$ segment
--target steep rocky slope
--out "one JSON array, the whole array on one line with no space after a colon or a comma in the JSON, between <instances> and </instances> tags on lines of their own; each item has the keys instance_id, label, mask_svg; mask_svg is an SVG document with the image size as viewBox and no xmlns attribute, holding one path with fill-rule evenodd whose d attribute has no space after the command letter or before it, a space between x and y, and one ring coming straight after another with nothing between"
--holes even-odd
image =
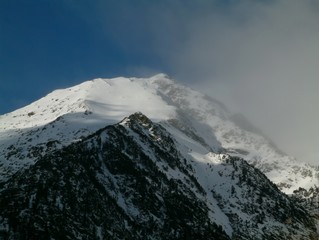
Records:
<instances>
[{"instance_id":1,"label":"steep rocky slope","mask_svg":"<svg viewBox=\"0 0 319 240\"><path fill-rule=\"evenodd\" d=\"M141 113L136 113L117 124L105 127L75 143L40 157L34 165L19 171L2 184L0 190L0 236L5 239L160 239L318 239L314 220L305 209L285 195L258 170L248 164L242 159L225 154L208 153L199 163L195 155L190 154L185 158L181 150L192 142L193 146L206 148L180 132L180 139L176 139L162 126L153 122Z\"/></svg>"}]
</instances>

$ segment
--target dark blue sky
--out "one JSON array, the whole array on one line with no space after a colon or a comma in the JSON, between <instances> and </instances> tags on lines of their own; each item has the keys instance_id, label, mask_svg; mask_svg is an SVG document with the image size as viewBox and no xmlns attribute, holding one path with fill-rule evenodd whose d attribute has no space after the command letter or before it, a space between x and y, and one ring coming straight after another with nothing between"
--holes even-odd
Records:
<instances>
[{"instance_id":1,"label":"dark blue sky","mask_svg":"<svg viewBox=\"0 0 319 240\"><path fill-rule=\"evenodd\" d=\"M169 72L169 67L165 65L158 54L158 50L154 45L154 32L148 32L151 25L148 9L154 14L154 4L148 3L153 1L116 1L108 0L104 1L68 0L55 1L49 0L0 0L0 114L6 113L31 102L41 97L54 89L70 86L96 77L111 77L121 75L139 75L143 72L151 74L157 72ZM154 15L154 26L159 27L161 24ZM156 14L161 15L161 13L155 11ZM161 29L160 34L166 29Z\"/></svg>"},{"instance_id":2,"label":"dark blue sky","mask_svg":"<svg viewBox=\"0 0 319 240\"><path fill-rule=\"evenodd\" d=\"M186 44L193 32L205 17L213 15L217 12L233 17L229 7L236 4L237 0L205 0L201 1L185 0L92 0L0 0L0 115L30 103L55 89L71 86L86 80L101 77L109 78L121 75L128 76L148 76L160 72L164 72L174 77L183 72L182 77L189 76L187 70L197 77L197 64L184 64L184 52L194 49Z\"/></svg>"}]
</instances>

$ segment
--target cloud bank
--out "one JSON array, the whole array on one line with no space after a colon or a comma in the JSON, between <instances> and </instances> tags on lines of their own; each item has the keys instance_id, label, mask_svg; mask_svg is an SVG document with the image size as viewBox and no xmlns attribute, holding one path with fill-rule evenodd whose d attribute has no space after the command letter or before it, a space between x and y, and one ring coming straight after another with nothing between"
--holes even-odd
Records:
<instances>
[{"instance_id":1,"label":"cloud bank","mask_svg":"<svg viewBox=\"0 0 319 240\"><path fill-rule=\"evenodd\" d=\"M203 22L197 28L184 49L191 49L191 51L185 51L185 57L173 59L179 69L183 68L188 69L194 68L194 72L201 81L197 84L203 89L208 89L207 93L217 97L231 106L234 110L243 112L250 119L264 130L266 134L270 135L281 148L301 159L315 164L319 164L319 128L317 124L319 119L319 111L317 105L319 101L318 91L319 87L319 28L318 7L314 1L280 1L261 3L246 2L233 8L235 19L230 20L223 15L217 17L218 21L213 18Z\"/></svg>"},{"instance_id":2,"label":"cloud bank","mask_svg":"<svg viewBox=\"0 0 319 240\"><path fill-rule=\"evenodd\" d=\"M182 73L199 79L198 87L208 90L207 93L215 96L229 105L236 111L241 111L267 134L283 149L301 159L315 164L319 164L319 128L317 124L319 119L319 111L317 105L319 101L318 91L319 87L319 21L317 7L313 1L282 1L266 3L257 3L248 2L235 6L231 19L224 15L214 15L197 22L192 35L185 45L183 56L172 56L173 62ZM182 69L189 69L183 73Z\"/></svg>"},{"instance_id":3,"label":"cloud bank","mask_svg":"<svg viewBox=\"0 0 319 240\"><path fill-rule=\"evenodd\" d=\"M315 164L319 164L319 123L319 93L319 22L318 1L279 0L278 1L243 1L239 3L233 3L226 6L212 7L210 11L205 10L203 15L189 16L187 33L183 35L188 37L178 44L173 46L168 53L163 53L180 79L186 79L196 88L202 89L208 94L219 99L227 104L234 111L242 112L276 142L280 148L302 160Z\"/></svg>"},{"instance_id":4,"label":"cloud bank","mask_svg":"<svg viewBox=\"0 0 319 240\"><path fill-rule=\"evenodd\" d=\"M153 60L174 77L226 103L232 111L242 112L276 142L280 148L304 161L319 164L319 111L317 105L319 101L319 2L314 0L249 0L237 1L233 0L197 1L142 1L126 1L119 3L108 1L98 1L95 11L100 24L100 29L107 37L111 38L129 54L133 54ZM136 75L137 70L144 71L148 74L154 70L144 66L131 66L128 71Z\"/></svg>"}]
</instances>

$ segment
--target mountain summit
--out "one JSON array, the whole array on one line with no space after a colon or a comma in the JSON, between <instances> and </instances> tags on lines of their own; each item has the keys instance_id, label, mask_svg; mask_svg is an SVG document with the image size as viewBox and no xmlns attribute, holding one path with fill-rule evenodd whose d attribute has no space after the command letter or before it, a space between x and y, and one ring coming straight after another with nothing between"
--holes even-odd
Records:
<instances>
[{"instance_id":1,"label":"mountain summit","mask_svg":"<svg viewBox=\"0 0 319 240\"><path fill-rule=\"evenodd\" d=\"M36 158L54 145L58 147L65 146L90 134L107 125L115 124L124 118L136 112L141 112L155 122L160 122L173 134L177 130L185 133L196 141L200 141L207 151L221 152L244 158L248 162L259 169L282 190L286 193L291 194L300 187L306 189L319 185L319 173L318 168L310 166L284 154L265 137L248 124L246 120L231 113L219 102L207 96L182 85L172 80L166 74L159 74L149 78L132 78L96 79L88 81L70 88L54 91L41 99L25 107L4 115L0 116L0 145L2 177L4 178L17 171L22 167L33 164Z\"/></svg>"},{"instance_id":2,"label":"mountain summit","mask_svg":"<svg viewBox=\"0 0 319 240\"><path fill-rule=\"evenodd\" d=\"M318 193L319 177L318 168L299 162L278 150L272 143L241 116L231 114L220 102L171 80L167 75L160 74L149 78L131 78L95 79L70 88L54 91L43 98L25 107L0 117L0 239L62 239L234 239L318 239L317 216L310 211L315 204L314 200ZM285 195L296 193L291 197Z\"/></svg>"}]
</instances>

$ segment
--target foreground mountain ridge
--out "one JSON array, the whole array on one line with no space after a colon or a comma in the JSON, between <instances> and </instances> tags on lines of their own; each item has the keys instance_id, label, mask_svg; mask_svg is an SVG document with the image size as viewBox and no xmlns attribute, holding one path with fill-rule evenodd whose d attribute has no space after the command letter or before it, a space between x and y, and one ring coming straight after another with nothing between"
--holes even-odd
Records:
<instances>
[{"instance_id":1,"label":"foreground mountain ridge","mask_svg":"<svg viewBox=\"0 0 319 240\"><path fill-rule=\"evenodd\" d=\"M149 78L132 78L96 79L65 89L57 90L29 105L10 113L0 116L0 239L270 239L319 239L318 184L319 179L318 168L295 160L283 153L245 119L240 115L232 115L223 104L207 96L175 82L165 75L160 74Z\"/></svg>"},{"instance_id":2,"label":"foreground mountain ridge","mask_svg":"<svg viewBox=\"0 0 319 240\"><path fill-rule=\"evenodd\" d=\"M173 136L177 128L196 142L200 142L204 149L200 149L199 159L208 152L225 153L230 155L244 158L248 162L259 169L285 193L290 194L299 189L308 190L319 186L319 168L300 162L277 149L272 143L240 116L231 114L221 103L189 88L175 82L162 73L147 79L130 78L98 79L88 81L70 88L54 91L43 98L23 108L1 116L0 121L0 152L2 156L0 160L1 178L5 180L19 170L34 164L37 158L52 150L60 149L92 133L105 126L114 124L133 113L140 111L153 121L161 123Z\"/></svg>"},{"instance_id":3,"label":"foreground mountain ridge","mask_svg":"<svg viewBox=\"0 0 319 240\"><path fill-rule=\"evenodd\" d=\"M38 158L35 164L20 170L0 185L0 239L222 239L319 239L315 220L302 206L279 190L265 175L242 159L221 153L207 152L205 157L199 162L199 154L208 147L187 131L175 128L174 135L161 124L153 122L140 112L124 118L121 122L104 127L84 138L67 146L48 153ZM190 148L194 148L191 152L183 151Z\"/></svg>"}]
</instances>

